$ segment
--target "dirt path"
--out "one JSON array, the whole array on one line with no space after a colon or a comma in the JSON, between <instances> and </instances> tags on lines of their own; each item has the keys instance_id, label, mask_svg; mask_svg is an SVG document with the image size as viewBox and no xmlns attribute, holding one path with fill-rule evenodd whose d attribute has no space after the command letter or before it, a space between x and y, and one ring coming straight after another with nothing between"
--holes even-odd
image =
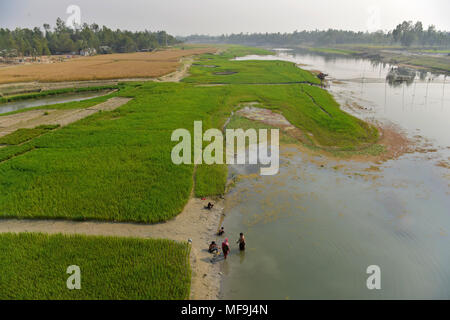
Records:
<instances>
[{"instance_id":1,"label":"dirt path","mask_svg":"<svg viewBox=\"0 0 450 320\"><path fill-rule=\"evenodd\" d=\"M157 79L156 81L165 82L177 82L181 81L184 77L188 76L188 72L194 61L194 57L186 57L181 59L180 60L181 66L174 72L163 76Z\"/></svg>"},{"instance_id":2,"label":"dirt path","mask_svg":"<svg viewBox=\"0 0 450 320\"><path fill-rule=\"evenodd\" d=\"M0 233L13 232L40 232L54 234L58 233L111 236L150 238L163 238L186 242L192 238L191 263L192 272L191 293L190 299L217 299L220 287L220 264L211 263L211 255L207 251L210 241L216 240L217 244L221 242L216 235L223 210L223 202L217 202L211 211L203 208L211 199L202 200L192 197L185 207L182 213L173 219L163 223L148 225L144 224L101 222L82 222L59 220L22 220L12 219L0 220Z\"/></svg>"},{"instance_id":3,"label":"dirt path","mask_svg":"<svg viewBox=\"0 0 450 320\"><path fill-rule=\"evenodd\" d=\"M40 125L54 125L58 124L62 127L84 118L100 111L111 111L125 104L131 100L130 98L114 97L104 102L88 108L82 109L76 109L60 110L56 109L40 110L32 110L6 116L0 117L0 137L8 134L22 128L34 128Z\"/></svg>"}]
</instances>

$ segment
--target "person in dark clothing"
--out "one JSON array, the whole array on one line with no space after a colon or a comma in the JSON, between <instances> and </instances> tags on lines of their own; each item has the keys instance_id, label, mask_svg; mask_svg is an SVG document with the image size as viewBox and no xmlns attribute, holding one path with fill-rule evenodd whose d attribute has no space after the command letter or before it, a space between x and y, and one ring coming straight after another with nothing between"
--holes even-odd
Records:
<instances>
[{"instance_id":1,"label":"person in dark clothing","mask_svg":"<svg viewBox=\"0 0 450 320\"><path fill-rule=\"evenodd\" d=\"M213 205L210 201L206 207L204 208L210 210L213 208L214 204Z\"/></svg>"},{"instance_id":2,"label":"person in dark clothing","mask_svg":"<svg viewBox=\"0 0 450 320\"><path fill-rule=\"evenodd\" d=\"M219 231L218 230L218 235L221 236L225 233L224 228L225 227L221 227Z\"/></svg>"},{"instance_id":3,"label":"person in dark clothing","mask_svg":"<svg viewBox=\"0 0 450 320\"><path fill-rule=\"evenodd\" d=\"M240 236L238 240L237 241L238 245L239 243L239 248L241 251L245 250L245 238L243 233L240 233Z\"/></svg>"},{"instance_id":4,"label":"person in dark clothing","mask_svg":"<svg viewBox=\"0 0 450 320\"><path fill-rule=\"evenodd\" d=\"M224 259L226 259L228 254L229 254L230 249L228 241L228 238L227 238L223 241L222 246L222 251L224 255Z\"/></svg>"},{"instance_id":5,"label":"person in dark clothing","mask_svg":"<svg viewBox=\"0 0 450 320\"><path fill-rule=\"evenodd\" d=\"M208 252L211 253L217 253L219 249L218 248L216 243L214 242L216 241L212 241L210 245L209 246Z\"/></svg>"}]
</instances>

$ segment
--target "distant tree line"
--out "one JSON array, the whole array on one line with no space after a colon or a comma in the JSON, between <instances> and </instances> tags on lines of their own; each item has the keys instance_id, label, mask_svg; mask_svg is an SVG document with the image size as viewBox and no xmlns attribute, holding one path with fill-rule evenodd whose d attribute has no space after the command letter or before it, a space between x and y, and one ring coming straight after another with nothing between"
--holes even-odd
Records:
<instances>
[{"instance_id":1,"label":"distant tree line","mask_svg":"<svg viewBox=\"0 0 450 320\"><path fill-rule=\"evenodd\" d=\"M104 26L101 29L96 23L89 25L87 24L74 28L67 27L64 21L58 18L56 22L56 26L52 30L49 24L44 24L43 29L36 27L32 29L24 28L17 28L14 30L0 28L0 54L4 56L37 56L53 54L59 54L78 53L82 50L94 49L98 52L115 52L119 53L126 52L132 52L144 50L150 50L168 45L176 44L180 41L163 31L154 32L146 31L135 32L118 29L114 31Z\"/></svg>"},{"instance_id":2,"label":"distant tree line","mask_svg":"<svg viewBox=\"0 0 450 320\"><path fill-rule=\"evenodd\" d=\"M421 22L404 21L393 30L387 32L383 31L371 32L357 32L331 29L324 31L317 30L311 31L295 31L292 33L243 33L217 36L199 35L194 35L178 39L188 42L195 43L228 43L233 44L262 45L303 45L301 44L316 45L359 44L400 44L407 47L412 45L450 47L450 32L444 31L438 31L435 26L431 25L425 30Z\"/></svg>"}]
</instances>

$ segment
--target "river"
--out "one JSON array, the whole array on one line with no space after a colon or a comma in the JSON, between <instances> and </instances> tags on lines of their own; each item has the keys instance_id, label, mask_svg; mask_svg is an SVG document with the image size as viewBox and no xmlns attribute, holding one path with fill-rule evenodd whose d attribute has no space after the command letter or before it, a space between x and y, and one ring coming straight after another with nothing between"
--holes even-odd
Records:
<instances>
[{"instance_id":1,"label":"river","mask_svg":"<svg viewBox=\"0 0 450 320\"><path fill-rule=\"evenodd\" d=\"M87 92L82 92L62 94L52 95L44 97L40 97L35 99L27 99L11 102L0 104L0 114L7 113L23 109L34 107L56 104L76 101L80 101L95 98L106 94L106 91L85 91Z\"/></svg>"},{"instance_id":2,"label":"river","mask_svg":"<svg viewBox=\"0 0 450 320\"><path fill-rule=\"evenodd\" d=\"M222 264L223 276L221 298L228 299L450 299L450 170L438 163L450 164L450 95L446 77L426 73L418 74L415 80L409 83L388 83L385 78L391 66L376 63L369 60L338 57L329 57L301 52L279 50L275 56L250 56L237 59L277 59L296 62L306 69L322 71L329 74L330 84L329 90L346 111L363 118L394 124L409 137L418 141L425 151L406 154L397 159L378 164L328 160L322 157L311 157L292 147L286 147L282 152L280 174L273 176L250 175L259 171L255 166L230 166L230 175L245 175L227 195L224 225L232 247L231 254ZM378 265L381 271L381 289L368 290L367 285L367 266ZM240 253L235 242L242 231L247 238L247 250Z\"/></svg>"}]
</instances>

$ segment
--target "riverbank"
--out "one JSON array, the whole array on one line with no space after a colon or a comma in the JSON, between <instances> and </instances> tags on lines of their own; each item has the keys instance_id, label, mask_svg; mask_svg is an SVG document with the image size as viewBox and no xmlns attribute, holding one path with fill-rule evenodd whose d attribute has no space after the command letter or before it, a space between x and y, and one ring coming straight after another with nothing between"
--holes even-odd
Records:
<instances>
[{"instance_id":1,"label":"riverbank","mask_svg":"<svg viewBox=\"0 0 450 320\"><path fill-rule=\"evenodd\" d=\"M359 58L368 59L390 64L424 71L428 71L450 75L450 55L442 54L433 54L433 50L422 50L408 49L389 46L382 46L352 45L336 45L338 46L314 48L316 47L305 47L306 50L320 54L331 56L345 56Z\"/></svg>"}]
</instances>

